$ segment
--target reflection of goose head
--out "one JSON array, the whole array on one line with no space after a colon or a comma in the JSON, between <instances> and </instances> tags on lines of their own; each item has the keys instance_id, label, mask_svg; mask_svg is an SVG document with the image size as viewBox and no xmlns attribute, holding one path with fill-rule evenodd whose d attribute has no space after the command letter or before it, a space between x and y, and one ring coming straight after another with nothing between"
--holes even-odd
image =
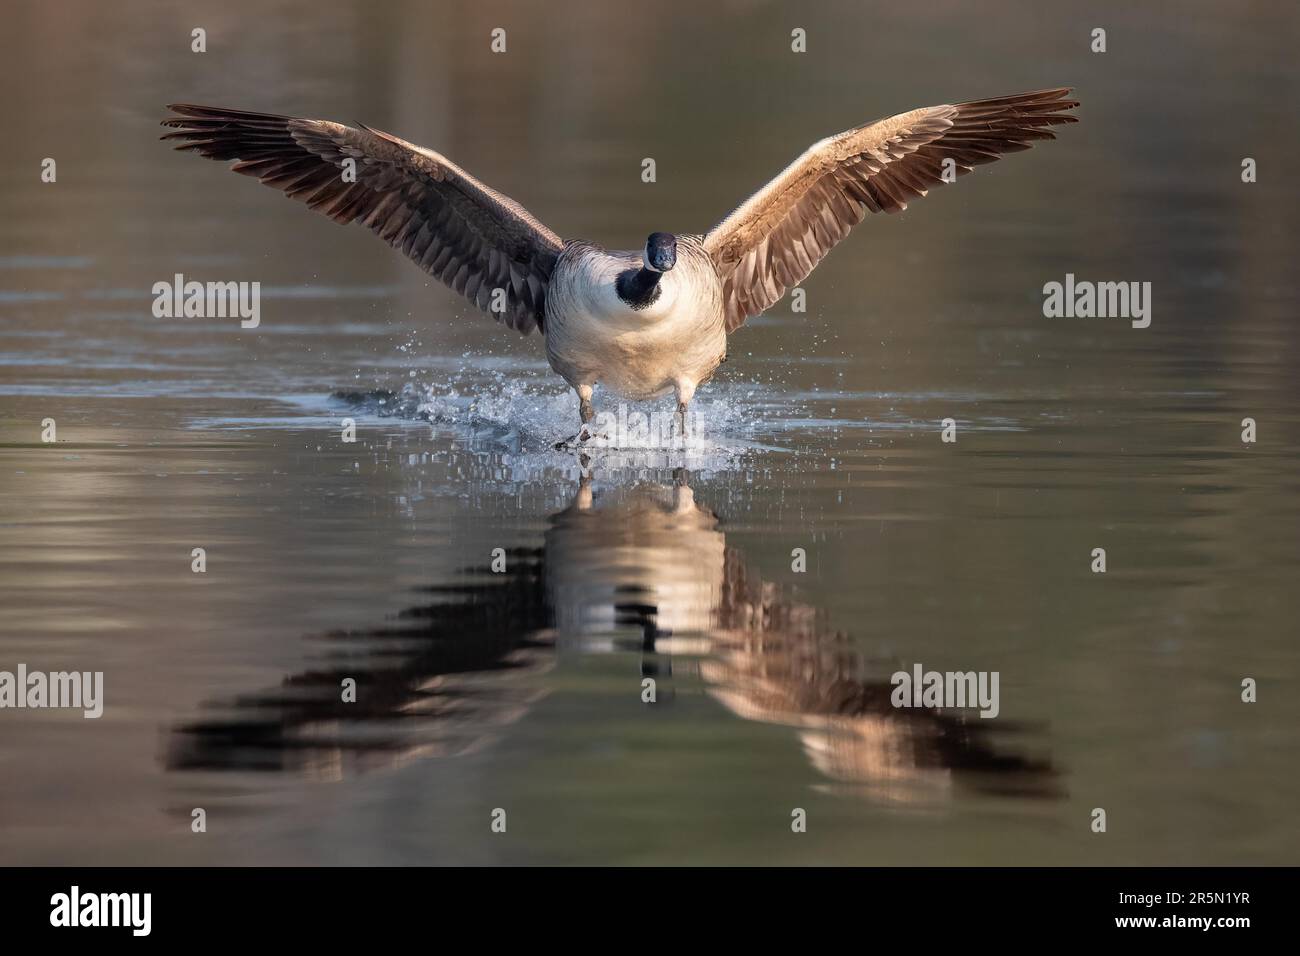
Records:
<instances>
[{"instance_id":1,"label":"reflection of goose head","mask_svg":"<svg viewBox=\"0 0 1300 956\"><path fill-rule=\"evenodd\" d=\"M643 674L658 673L656 660L669 653L694 657L709 694L741 718L792 727L817 771L872 796L905 801L947 790L959 779L998 792L1050 794L1055 774L1048 765L994 751L986 721L951 712L894 709L887 674L871 675L851 639L828 626L826 612L793 599L782 587L751 574L740 550L728 546L718 517L698 504L686 483L635 485L595 497L590 480L583 481L571 506L551 517L542 549L515 549L503 574L467 568L465 583L429 588L435 599L408 610L381 628L329 636L369 649L370 666L327 667L288 678L279 691L234 701L235 716L189 724L175 732L169 764L174 768L300 769L325 763L336 772L418 756L464 753L523 715L543 688L537 676L555 660L551 642L580 652L640 650ZM338 687L345 675L359 680L358 704L340 704Z\"/></svg>"}]
</instances>

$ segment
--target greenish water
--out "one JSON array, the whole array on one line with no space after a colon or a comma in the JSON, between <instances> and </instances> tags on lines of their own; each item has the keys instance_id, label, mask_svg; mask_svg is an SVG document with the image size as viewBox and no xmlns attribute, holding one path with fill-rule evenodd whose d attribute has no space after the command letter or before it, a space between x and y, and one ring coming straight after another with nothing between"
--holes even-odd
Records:
<instances>
[{"instance_id":1,"label":"greenish water","mask_svg":"<svg viewBox=\"0 0 1300 956\"><path fill-rule=\"evenodd\" d=\"M15 168L0 190L0 669L104 671L105 714L0 710L0 863L557 863L1162 864L1297 863L1297 415L1295 123L1294 10L1102 5L1085 13L945 4L888 9L733 3L702 23L687 4L635 7L317 4L18 4L0 41ZM704 230L816 138L913 106L1070 84L1082 101L1081 123L889 218L868 220L807 280L808 313L781 304L736 335L728 364L700 394L701 448L557 453L550 444L574 429L577 403L546 367L541 343L498 328L361 230L337 228L258 185L157 143L164 103L187 100L364 122L441 150L566 235L634 247L649 230ZM890 708L891 673L924 667L1000 673L1000 716ZM262 322L153 318L149 287L174 275L262 282ZM1043 317L1042 286L1065 277L1153 283L1153 323ZM1094 26L1108 28L1109 53L1088 52ZM792 27L808 30L809 53L789 53ZM192 27L208 29L208 53L189 52ZM491 55L487 36L506 27L509 52ZM1259 182L1241 183L1242 157L1258 159ZM57 183L38 182L45 156L58 159ZM193 808L206 809L208 833L190 832ZM1258 703L1241 702L1242 679L1258 681ZM658 182L640 182L645 156L657 159ZM357 703L339 700L344 678L358 681ZM1095 807L1108 811L1105 835L1089 829ZM342 418L357 421L357 442L340 441ZM1106 549L1107 573L1091 572L1093 548ZM791 833L793 809L807 811L807 833Z\"/></svg>"}]
</instances>

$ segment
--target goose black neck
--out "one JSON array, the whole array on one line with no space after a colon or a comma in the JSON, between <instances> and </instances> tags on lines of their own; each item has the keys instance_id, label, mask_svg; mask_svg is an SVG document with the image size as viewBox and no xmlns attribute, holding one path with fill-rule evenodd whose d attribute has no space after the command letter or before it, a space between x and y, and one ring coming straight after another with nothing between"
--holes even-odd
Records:
<instances>
[{"instance_id":1,"label":"goose black neck","mask_svg":"<svg viewBox=\"0 0 1300 956\"><path fill-rule=\"evenodd\" d=\"M619 274L616 281L616 289L618 296L634 310L644 309L654 302L660 294L659 282L662 273L642 267L638 270L630 269Z\"/></svg>"}]
</instances>

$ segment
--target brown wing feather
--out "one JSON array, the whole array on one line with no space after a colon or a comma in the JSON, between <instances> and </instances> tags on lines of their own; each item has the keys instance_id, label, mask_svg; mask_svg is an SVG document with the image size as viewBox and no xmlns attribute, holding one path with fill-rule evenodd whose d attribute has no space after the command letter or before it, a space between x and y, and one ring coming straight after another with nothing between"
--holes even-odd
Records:
<instances>
[{"instance_id":1,"label":"brown wing feather","mask_svg":"<svg viewBox=\"0 0 1300 956\"><path fill-rule=\"evenodd\" d=\"M546 288L563 244L560 239L519 204L484 185L439 154L369 127L358 129L331 122L183 104L169 106L176 115L161 124L175 130L161 138L181 141L176 149L194 151L213 160L237 160L232 170L253 177L341 223L359 222L443 282L522 334L543 326ZM494 289L505 289L504 312L492 312ZM355 182L346 181L344 162L355 160Z\"/></svg>"},{"instance_id":2,"label":"brown wing feather","mask_svg":"<svg viewBox=\"0 0 1300 956\"><path fill-rule=\"evenodd\" d=\"M788 288L802 281L868 212L896 212L944 181L945 159L956 176L1008 153L1030 148L1034 141L1056 138L1048 127L1078 121L1066 112L1079 104L1067 98L1068 87L958 104L919 109L847 131L817 143L710 232L704 242L722 278L728 332L777 303Z\"/></svg>"}]
</instances>

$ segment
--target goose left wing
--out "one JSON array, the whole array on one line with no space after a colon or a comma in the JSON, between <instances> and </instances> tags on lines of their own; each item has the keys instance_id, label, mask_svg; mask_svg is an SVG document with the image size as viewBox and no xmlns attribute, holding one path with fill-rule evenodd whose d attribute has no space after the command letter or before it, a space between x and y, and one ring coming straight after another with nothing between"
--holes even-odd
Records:
<instances>
[{"instance_id":1,"label":"goose left wing","mask_svg":"<svg viewBox=\"0 0 1300 956\"><path fill-rule=\"evenodd\" d=\"M231 170L253 177L341 223L360 222L426 271L507 325L525 334L543 326L546 289L563 245L560 238L515 201L491 189L438 153L366 126L359 129L327 121L183 104L168 107L177 115L161 122L174 131L161 138L181 141L176 149L194 151L213 160L238 160ZM504 290L504 311L494 310L494 290Z\"/></svg>"},{"instance_id":2,"label":"goose left wing","mask_svg":"<svg viewBox=\"0 0 1300 956\"><path fill-rule=\"evenodd\" d=\"M933 188L1007 153L1030 148L1034 141L1056 138L1049 127L1078 121L1066 112L1079 104L1067 97L1071 89L1060 88L959 104L926 107L852 129L818 142L708 233L703 242L722 279L728 333L776 303L788 288L801 282L868 212L898 212Z\"/></svg>"}]
</instances>

